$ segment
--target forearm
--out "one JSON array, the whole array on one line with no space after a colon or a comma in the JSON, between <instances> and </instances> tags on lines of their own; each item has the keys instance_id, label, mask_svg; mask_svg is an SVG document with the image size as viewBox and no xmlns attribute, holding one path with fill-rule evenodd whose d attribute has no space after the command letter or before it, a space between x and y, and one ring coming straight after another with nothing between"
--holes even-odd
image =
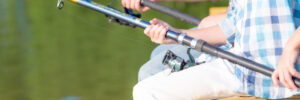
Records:
<instances>
[{"instance_id":1,"label":"forearm","mask_svg":"<svg viewBox=\"0 0 300 100\"><path fill-rule=\"evenodd\" d=\"M221 45L226 44L226 37L225 35L219 26L220 25L216 25L209 27L200 29L186 30L179 30L183 33L187 34L187 35L192 37L195 38L203 40L209 43L209 44L216 45Z\"/></svg>"},{"instance_id":2,"label":"forearm","mask_svg":"<svg viewBox=\"0 0 300 100\"><path fill-rule=\"evenodd\" d=\"M214 15L211 15L206 17L202 20L198 26L198 28L206 28L214 25L218 25L216 24L218 23L226 18L227 14L226 12L218 14Z\"/></svg>"},{"instance_id":3,"label":"forearm","mask_svg":"<svg viewBox=\"0 0 300 100\"><path fill-rule=\"evenodd\" d=\"M292 36L291 36L286 44L285 49L288 50L295 50L300 48L300 38L299 40L300 34L300 27L299 27Z\"/></svg>"}]
</instances>

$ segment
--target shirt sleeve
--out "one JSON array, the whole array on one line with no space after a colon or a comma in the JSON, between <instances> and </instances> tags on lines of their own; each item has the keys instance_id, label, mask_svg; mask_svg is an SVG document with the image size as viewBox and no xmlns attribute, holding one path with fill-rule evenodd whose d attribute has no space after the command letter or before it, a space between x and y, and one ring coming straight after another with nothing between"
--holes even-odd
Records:
<instances>
[{"instance_id":1,"label":"shirt sleeve","mask_svg":"<svg viewBox=\"0 0 300 100\"><path fill-rule=\"evenodd\" d=\"M236 24L236 13L235 2L234 4L233 0L230 0L230 2L227 13L227 17L225 19L218 23L218 24L224 33L228 41L229 42L233 42L235 38L235 32L236 28L235 30Z\"/></svg>"},{"instance_id":2,"label":"shirt sleeve","mask_svg":"<svg viewBox=\"0 0 300 100\"><path fill-rule=\"evenodd\" d=\"M295 0L294 5L295 9L294 7L294 19L296 27L299 27L300 25L300 0Z\"/></svg>"}]
</instances>

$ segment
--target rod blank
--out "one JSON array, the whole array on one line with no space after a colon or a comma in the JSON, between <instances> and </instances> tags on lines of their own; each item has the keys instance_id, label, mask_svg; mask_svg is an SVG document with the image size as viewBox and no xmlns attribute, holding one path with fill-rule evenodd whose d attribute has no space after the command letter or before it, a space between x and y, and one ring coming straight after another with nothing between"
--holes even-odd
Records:
<instances>
[{"instance_id":1,"label":"rod blank","mask_svg":"<svg viewBox=\"0 0 300 100\"><path fill-rule=\"evenodd\" d=\"M197 26L201 21L201 19L195 17L184 13L170 8L154 2L152 2L148 0L141 0L141 4L144 6L146 6L158 11L166 14L170 16L172 16L181 20Z\"/></svg>"}]
</instances>

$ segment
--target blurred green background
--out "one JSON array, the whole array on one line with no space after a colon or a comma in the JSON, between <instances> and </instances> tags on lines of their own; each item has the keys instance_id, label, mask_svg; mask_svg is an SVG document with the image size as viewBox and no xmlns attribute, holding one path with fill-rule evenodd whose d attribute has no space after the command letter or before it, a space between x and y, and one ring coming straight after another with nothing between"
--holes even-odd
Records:
<instances>
[{"instance_id":1,"label":"blurred green background","mask_svg":"<svg viewBox=\"0 0 300 100\"><path fill-rule=\"evenodd\" d=\"M132 88L137 82L137 74L140 66L147 61L152 50L157 44L151 43L150 39L144 35L142 29L123 26L113 23L109 23L104 15L72 3L65 1L65 6L63 10L58 10L56 7L57 0L0 0L0 95L0 100L132 100ZM208 8L218 6L226 6L228 1L211 2L187 3L179 2L175 3L165 2L163 4L175 9L185 12L197 17L202 18L208 15ZM190 28L194 26L155 11L151 11L142 14L143 19L149 20L153 18L158 18L163 20L178 28ZM111 3L115 8L121 8L120 0ZM103 4L107 4L112 1L95 0Z\"/></svg>"}]
</instances>

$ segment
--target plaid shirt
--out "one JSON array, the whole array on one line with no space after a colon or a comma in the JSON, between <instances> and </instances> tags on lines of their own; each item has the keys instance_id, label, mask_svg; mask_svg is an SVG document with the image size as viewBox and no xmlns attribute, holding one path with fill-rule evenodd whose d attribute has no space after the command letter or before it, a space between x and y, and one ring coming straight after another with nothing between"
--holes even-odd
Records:
<instances>
[{"instance_id":1,"label":"plaid shirt","mask_svg":"<svg viewBox=\"0 0 300 100\"><path fill-rule=\"evenodd\" d=\"M235 54L245 57L267 66L274 69L278 63L280 57L282 53L283 48L289 37L293 34L300 23L300 0L231 0L227 18L219 24L226 36L229 42L234 42L233 50ZM289 97L300 92L298 91L293 91L285 88L282 84L280 88L275 87L270 77L265 76L261 74L237 65L234 66L236 76L243 84L241 88L236 92L241 92L246 93L250 95L271 99L277 99ZM299 64L300 66L300 59L298 59L295 66L297 71L300 71Z\"/></svg>"}]
</instances>

